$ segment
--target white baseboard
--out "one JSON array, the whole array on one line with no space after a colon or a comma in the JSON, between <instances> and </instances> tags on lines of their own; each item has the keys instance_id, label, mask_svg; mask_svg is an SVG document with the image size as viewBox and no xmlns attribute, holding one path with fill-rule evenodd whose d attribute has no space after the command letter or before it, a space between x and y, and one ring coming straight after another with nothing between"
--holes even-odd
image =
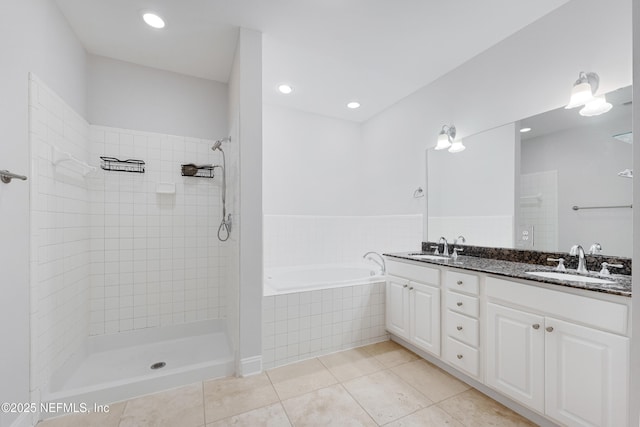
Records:
<instances>
[{"instance_id":1,"label":"white baseboard","mask_svg":"<svg viewBox=\"0 0 640 427\"><path fill-rule=\"evenodd\" d=\"M262 372L262 355L241 359L239 365L237 376L244 377L258 374Z\"/></svg>"}]
</instances>

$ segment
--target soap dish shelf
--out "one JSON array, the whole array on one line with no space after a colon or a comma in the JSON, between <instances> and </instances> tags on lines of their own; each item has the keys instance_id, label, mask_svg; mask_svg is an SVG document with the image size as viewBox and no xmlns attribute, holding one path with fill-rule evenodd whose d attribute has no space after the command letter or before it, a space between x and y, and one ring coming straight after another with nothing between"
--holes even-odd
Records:
<instances>
[{"instance_id":1,"label":"soap dish shelf","mask_svg":"<svg viewBox=\"0 0 640 427\"><path fill-rule=\"evenodd\" d=\"M209 178L211 179L215 177L215 165L208 165L196 166L192 164L182 164L181 167L181 175L186 177L203 178ZM192 171L194 166L198 169L194 175Z\"/></svg>"},{"instance_id":2,"label":"soap dish shelf","mask_svg":"<svg viewBox=\"0 0 640 427\"><path fill-rule=\"evenodd\" d=\"M144 160L132 159L121 160L114 157L100 156L102 169L108 171L128 172L135 173L145 173L145 164Z\"/></svg>"}]
</instances>

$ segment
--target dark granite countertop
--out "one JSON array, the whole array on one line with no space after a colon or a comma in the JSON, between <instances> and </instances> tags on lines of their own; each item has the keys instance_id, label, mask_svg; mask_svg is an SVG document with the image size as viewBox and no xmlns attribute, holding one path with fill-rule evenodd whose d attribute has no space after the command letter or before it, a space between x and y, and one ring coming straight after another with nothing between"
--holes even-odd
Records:
<instances>
[{"instance_id":1,"label":"dark granite countertop","mask_svg":"<svg viewBox=\"0 0 640 427\"><path fill-rule=\"evenodd\" d=\"M587 276L616 282L611 284L602 284L559 280L535 276L524 273L528 271L555 271L554 267L517 262L460 255L455 261L450 258L446 260L436 260L420 259L415 257L416 252L383 254L388 257L414 261L430 264L481 272L496 275L562 286L622 296L631 297L631 276L615 274L605 277L600 276L596 273L591 273ZM567 273L575 274L575 270L567 270ZM431 255L425 252L421 255Z\"/></svg>"}]
</instances>

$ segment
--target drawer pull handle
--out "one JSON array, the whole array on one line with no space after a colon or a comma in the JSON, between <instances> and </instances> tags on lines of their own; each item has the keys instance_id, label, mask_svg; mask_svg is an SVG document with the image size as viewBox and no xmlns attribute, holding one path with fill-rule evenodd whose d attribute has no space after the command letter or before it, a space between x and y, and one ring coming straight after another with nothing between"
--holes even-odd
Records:
<instances>
[{"instance_id":1,"label":"drawer pull handle","mask_svg":"<svg viewBox=\"0 0 640 427\"><path fill-rule=\"evenodd\" d=\"M457 285L462 285L463 283L463 281L459 280L457 281Z\"/></svg>"},{"instance_id":2,"label":"drawer pull handle","mask_svg":"<svg viewBox=\"0 0 640 427\"><path fill-rule=\"evenodd\" d=\"M404 283L403 288L407 288L408 286L409 285L405 284Z\"/></svg>"},{"instance_id":3,"label":"drawer pull handle","mask_svg":"<svg viewBox=\"0 0 640 427\"><path fill-rule=\"evenodd\" d=\"M532 325L533 329L538 330L540 327L540 325L538 324L534 324Z\"/></svg>"},{"instance_id":4,"label":"drawer pull handle","mask_svg":"<svg viewBox=\"0 0 640 427\"><path fill-rule=\"evenodd\" d=\"M460 359L464 358L463 357L463 355L461 354L457 354L457 358Z\"/></svg>"},{"instance_id":5,"label":"drawer pull handle","mask_svg":"<svg viewBox=\"0 0 640 427\"><path fill-rule=\"evenodd\" d=\"M410 291L414 289L414 287L410 287L409 289Z\"/></svg>"},{"instance_id":6,"label":"drawer pull handle","mask_svg":"<svg viewBox=\"0 0 640 427\"><path fill-rule=\"evenodd\" d=\"M464 328L462 326L458 326L456 327L458 331L460 331Z\"/></svg>"},{"instance_id":7,"label":"drawer pull handle","mask_svg":"<svg viewBox=\"0 0 640 427\"><path fill-rule=\"evenodd\" d=\"M546 331L549 332L553 332L554 328L550 326L548 327L546 327Z\"/></svg>"},{"instance_id":8,"label":"drawer pull handle","mask_svg":"<svg viewBox=\"0 0 640 427\"><path fill-rule=\"evenodd\" d=\"M462 306L464 304L462 302L458 302L456 303L458 307Z\"/></svg>"}]
</instances>

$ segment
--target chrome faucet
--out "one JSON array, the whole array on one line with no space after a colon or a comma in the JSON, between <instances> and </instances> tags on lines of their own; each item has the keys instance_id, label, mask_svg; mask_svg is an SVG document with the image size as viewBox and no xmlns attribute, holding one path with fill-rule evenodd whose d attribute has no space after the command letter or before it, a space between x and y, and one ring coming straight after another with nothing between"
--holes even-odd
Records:
<instances>
[{"instance_id":1,"label":"chrome faucet","mask_svg":"<svg viewBox=\"0 0 640 427\"><path fill-rule=\"evenodd\" d=\"M386 274L386 264L384 258L379 253L372 251L371 251L364 254L363 257L364 258L374 262L375 263L381 268L381 274ZM376 255L381 260L379 261L371 257L371 255Z\"/></svg>"},{"instance_id":2,"label":"chrome faucet","mask_svg":"<svg viewBox=\"0 0 640 427\"><path fill-rule=\"evenodd\" d=\"M448 258L449 254L448 247L448 243L445 237L440 237L440 238L438 242L439 245L442 241L443 243L443 251L442 255L447 256Z\"/></svg>"},{"instance_id":3,"label":"chrome faucet","mask_svg":"<svg viewBox=\"0 0 640 427\"><path fill-rule=\"evenodd\" d=\"M571 247L570 251L570 255L573 256L578 256L578 266L576 270L579 273L588 273L588 271L586 267L586 263L585 254L583 247L580 245L575 245Z\"/></svg>"}]
</instances>

